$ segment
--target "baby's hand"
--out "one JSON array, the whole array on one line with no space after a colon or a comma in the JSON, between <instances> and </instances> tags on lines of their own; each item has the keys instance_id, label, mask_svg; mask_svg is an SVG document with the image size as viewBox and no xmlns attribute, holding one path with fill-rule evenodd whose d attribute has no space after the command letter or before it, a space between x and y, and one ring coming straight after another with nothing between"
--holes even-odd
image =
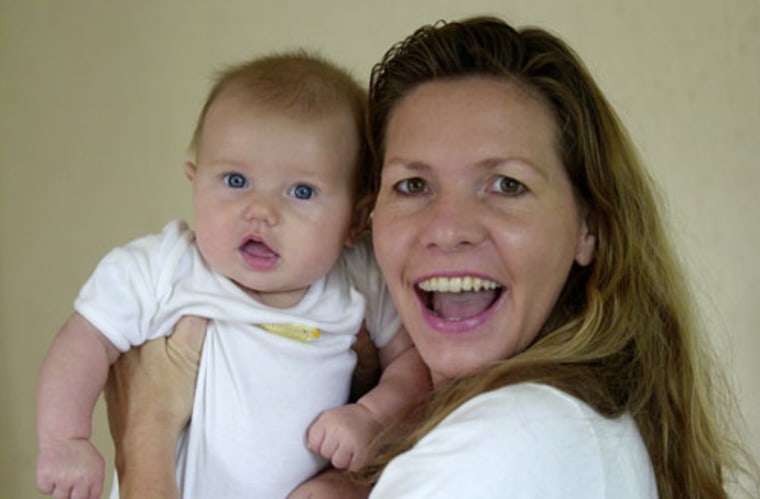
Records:
<instances>
[{"instance_id":1,"label":"baby's hand","mask_svg":"<svg viewBox=\"0 0 760 499\"><path fill-rule=\"evenodd\" d=\"M367 408L359 404L350 404L326 411L319 416L309 429L307 437L307 444L309 449L320 454L331 462L336 469L348 469L355 471L361 468L368 459L368 445L374 437L380 433L382 427Z\"/></svg>"},{"instance_id":2,"label":"baby's hand","mask_svg":"<svg viewBox=\"0 0 760 499\"><path fill-rule=\"evenodd\" d=\"M99 499L103 491L104 471L104 459L91 443L84 439L69 439L47 444L40 448L37 461L37 487L41 493L52 496L56 499Z\"/></svg>"}]
</instances>

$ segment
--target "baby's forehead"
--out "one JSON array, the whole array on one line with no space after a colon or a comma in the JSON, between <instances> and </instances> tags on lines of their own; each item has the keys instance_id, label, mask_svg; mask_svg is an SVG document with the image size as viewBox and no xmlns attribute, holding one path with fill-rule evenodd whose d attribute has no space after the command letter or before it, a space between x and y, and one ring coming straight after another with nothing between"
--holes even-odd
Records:
<instances>
[{"instance_id":1,"label":"baby's forehead","mask_svg":"<svg viewBox=\"0 0 760 499\"><path fill-rule=\"evenodd\" d=\"M237 95L222 95L209 109L200 135L199 149L209 153L229 155L236 151L242 156L249 155L259 157L264 155L296 158L300 156L305 162L308 157L313 164L342 170L344 175L356 167L362 150L360 133L348 111L335 108L321 114L303 116L275 106L252 103L241 103Z\"/></svg>"},{"instance_id":2,"label":"baby's forehead","mask_svg":"<svg viewBox=\"0 0 760 499\"><path fill-rule=\"evenodd\" d=\"M260 114L264 117L276 116L291 120L295 123L301 122L305 124L322 123L326 126L340 127L344 132L349 130L360 136L363 128L361 121L356 119L351 104L347 101L338 99L328 102L317 103L291 96L279 95L275 96L260 92L255 89L238 84L222 88L209 104L206 119L210 113L216 114L222 112L247 112L255 114ZM347 141L352 137L346 137Z\"/></svg>"}]
</instances>

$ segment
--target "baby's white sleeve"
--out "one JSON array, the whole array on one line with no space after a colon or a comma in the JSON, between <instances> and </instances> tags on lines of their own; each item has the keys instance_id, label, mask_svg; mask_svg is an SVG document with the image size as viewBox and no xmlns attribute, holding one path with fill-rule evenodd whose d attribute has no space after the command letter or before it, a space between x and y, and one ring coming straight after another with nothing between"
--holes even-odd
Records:
<instances>
[{"instance_id":1,"label":"baby's white sleeve","mask_svg":"<svg viewBox=\"0 0 760 499\"><path fill-rule=\"evenodd\" d=\"M143 237L110 251L100 262L93 273L81 289L74 305L76 310L90 322L122 352L153 338L151 322L162 299L171 289L165 275L169 267L166 261L181 246L188 244L184 225L178 222L167 225L162 233Z\"/></svg>"},{"instance_id":2,"label":"baby's white sleeve","mask_svg":"<svg viewBox=\"0 0 760 499\"><path fill-rule=\"evenodd\" d=\"M400 327L401 322L381 274L374 255L370 237L364 237L353 247L344 252L344 259L348 273L352 283L365 298L366 304L365 322L370 335L375 345L380 348L386 345L393 337Z\"/></svg>"}]
</instances>

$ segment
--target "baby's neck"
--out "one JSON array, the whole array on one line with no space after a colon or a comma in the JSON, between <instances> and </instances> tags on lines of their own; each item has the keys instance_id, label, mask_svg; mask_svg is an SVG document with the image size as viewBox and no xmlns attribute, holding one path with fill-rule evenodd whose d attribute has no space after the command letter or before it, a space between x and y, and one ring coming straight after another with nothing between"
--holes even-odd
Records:
<instances>
[{"instance_id":1,"label":"baby's neck","mask_svg":"<svg viewBox=\"0 0 760 499\"><path fill-rule=\"evenodd\" d=\"M308 287L291 290L268 292L269 291L260 291L245 287L237 285L257 302L272 308L283 309L291 308L300 303L310 288Z\"/></svg>"}]
</instances>

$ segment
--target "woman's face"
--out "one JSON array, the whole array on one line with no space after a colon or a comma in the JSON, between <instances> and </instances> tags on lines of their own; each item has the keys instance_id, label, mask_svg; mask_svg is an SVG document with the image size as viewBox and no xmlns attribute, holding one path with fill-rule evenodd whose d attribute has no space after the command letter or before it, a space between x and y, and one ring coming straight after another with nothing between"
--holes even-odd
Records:
<instances>
[{"instance_id":1,"label":"woman's face","mask_svg":"<svg viewBox=\"0 0 760 499\"><path fill-rule=\"evenodd\" d=\"M378 260L404 323L436 381L472 373L497 360L507 358L523 350L535 339L556 301L574 261L587 266L594 258L595 236L589 231L583 206L577 200L556 148L556 123L547 105L533 94L508 81L491 78L468 78L421 84L398 103L387 125L385 159L373 221L373 236Z\"/></svg>"}]
</instances>

